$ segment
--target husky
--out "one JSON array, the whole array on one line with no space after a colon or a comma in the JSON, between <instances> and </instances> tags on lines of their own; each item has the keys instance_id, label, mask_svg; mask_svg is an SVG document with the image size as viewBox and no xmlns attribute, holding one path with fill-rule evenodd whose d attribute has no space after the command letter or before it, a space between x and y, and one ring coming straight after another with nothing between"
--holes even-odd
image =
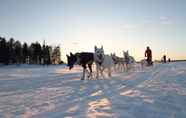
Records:
<instances>
[{"instance_id":1,"label":"husky","mask_svg":"<svg viewBox=\"0 0 186 118\"><path fill-rule=\"evenodd\" d=\"M136 62L134 58L135 57L130 56L128 50L127 51L123 51L124 58L126 67L126 71L127 71L131 68L133 67L133 66Z\"/></svg>"},{"instance_id":2,"label":"husky","mask_svg":"<svg viewBox=\"0 0 186 118\"><path fill-rule=\"evenodd\" d=\"M111 77L111 74L112 68L114 65L114 63L112 57L109 55L105 55L104 53L103 46L100 47L102 48L97 48L97 46L95 46L94 61L95 59L96 69L96 78L99 78L99 71L104 78L103 72L106 68L108 71L108 76Z\"/></svg>"},{"instance_id":3,"label":"husky","mask_svg":"<svg viewBox=\"0 0 186 118\"><path fill-rule=\"evenodd\" d=\"M117 69L121 71L123 71L125 66L124 59L124 58L116 56L116 54L114 53L112 54L111 55L115 65L115 70L117 70Z\"/></svg>"},{"instance_id":4,"label":"husky","mask_svg":"<svg viewBox=\"0 0 186 118\"><path fill-rule=\"evenodd\" d=\"M75 64L81 65L83 68L83 75L81 79L82 80L86 79L85 78L85 71L86 71L90 74L87 76L89 77L87 78L92 77L92 65L94 61L94 54L92 53L87 52L81 52L83 53L78 53L72 54L71 52L69 57L69 55L65 55L67 56L67 66L69 66L69 70L71 70ZM89 69L90 72L89 73L87 69L87 64Z\"/></svg>"}]
</instances>

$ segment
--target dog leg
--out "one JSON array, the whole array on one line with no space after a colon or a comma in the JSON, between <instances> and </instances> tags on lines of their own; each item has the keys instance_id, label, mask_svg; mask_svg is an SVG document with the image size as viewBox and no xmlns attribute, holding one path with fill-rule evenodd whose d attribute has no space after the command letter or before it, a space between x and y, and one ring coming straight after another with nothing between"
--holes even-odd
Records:
<instances>
[{"instance_id":1,"label":"dog leg","mask_svg":"<svg viewBox=\"0 0 186 118\"><path fill-rule=\"evenodd\" d=\"M100 78L99 77L100 66L97 64L96 65L96 79Z\"/></svg>"},{"instance_id":2,"label":"dog leg","mask_svg":"<svg viewBox=\"0 0 186 118\"><path fill-rule=\"evenodd\" d=\"M90 71L89 74L88 78L90 78L90 76L92 80L92 64L88 64L88 67Z\"/></svg>"},{"instance_id":3,"label":"dog leg","mask_svg":"<svg viewBox=\"0 0 186 118\"><path fill-rule=\"evenodd\" d=\"M123 62L122 67L122 72L126 71L125 70L125 64Z\"/></svg>"},{"instance_id":4,"label":"dog leg","mask_svg":"<svg viewBox=\"0 0 186 118\"><path fill-rule=\"evenodd\" d=\"M81 80L84 80L85 78L85 69L83 69L83 77L82 75Z\"/></svg>"},{"instance_id":5,"label":"dog leg","mask_svg":"<svg viewBox=\"0 0 186 118\"><path fill-rule=\"evenodd\" d=\"M111 68L109 66L108 71L108 76L111 77Z\"/></svg>"},{"instance_id":6,"label":"dog leg","mask_svg":"<svg viewBox=\"0 0 186 118\"><path fill-rule=\"evenodd\" d=\"M83 75L81 79L82 80L86 79L85 78L86 65L82 65L83 69Z\"/></svg>"},{"instance_id":7,"label":"dog leg","mask_svg":"<svg viewBox=\"0 0 186 118\"><path fill-rule=\"evenodd\" d=\"M89 78L90 76L90 72L88 70L87 68L85 72L87 73L87 76L85 77Z\"/></svg>"},{"instance_id":8,"label":"dog leg","mask_svg":"<svg viewBox=\"0 0 186 118\"><path fill-rule=\"evenodd\" d=\"M100 73L103 78L105 78L104 74L103 73L105 68L100 68Z\"/></svg>"},{"instance_id":9,"label":"dog leg","mask_svg":"<svg viewBox=\"0 0 186 118\"><path fill-rule=\"evenodd\" d=\"M129 69L129 65L127 64L126 64L126 71L127 73Z\"/></svg>"}]
</instances>

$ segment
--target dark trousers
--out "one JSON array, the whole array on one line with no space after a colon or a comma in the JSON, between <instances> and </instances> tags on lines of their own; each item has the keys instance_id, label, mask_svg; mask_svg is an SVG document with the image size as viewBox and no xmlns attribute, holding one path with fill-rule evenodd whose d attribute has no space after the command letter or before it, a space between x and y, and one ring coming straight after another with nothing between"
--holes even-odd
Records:
<instances>
[{"instance_id":1,"label":"dark trousers","mask_svg":"<svg viewBox=\"0 0 186 118\"><path fill-rule=\"evenodd\" d=\"M147 57L147 61L148 65L152 65L152 57Z\"/></svg>"}]
</instances>

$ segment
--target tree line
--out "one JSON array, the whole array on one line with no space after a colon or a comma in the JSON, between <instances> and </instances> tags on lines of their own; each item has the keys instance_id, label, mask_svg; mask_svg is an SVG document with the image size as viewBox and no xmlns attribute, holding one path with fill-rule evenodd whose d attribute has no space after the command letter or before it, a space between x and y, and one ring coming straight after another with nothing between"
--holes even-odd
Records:
<instances>
[{"instance_id":1,"label":"tree line","mask_svg":"<svg viewBox=\"0 0 186 118\"><path fill-rule=\"evenodd\" d=\"M57 64L61 63L60 52L60 48L61 47L57 46L53 48L51 47L53 46L45 45L45 42L42 46L39 42L31 43L29 46L25 41L23 44L18 40L14 40L14 38L11 38L7 41L4 37L0 37L0 63L3 64L7 64L5 65L12 64L49 64Z\"/></svg>"}]
</instances>

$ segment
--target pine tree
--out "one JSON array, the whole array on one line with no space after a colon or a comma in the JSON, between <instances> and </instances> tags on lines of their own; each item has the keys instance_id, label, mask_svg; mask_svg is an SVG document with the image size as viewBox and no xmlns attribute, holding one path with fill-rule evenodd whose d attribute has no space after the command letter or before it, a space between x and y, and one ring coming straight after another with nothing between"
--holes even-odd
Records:
<instances>
[{"instance_id":1,"label":"pine tree","mask_svg":"<svg viewBox=\"0 0 186 118\"><path fill-rule=\"evenodd\" d=\"M16 57L15 55L16 59L16 63L18 64L22 63L22 46L20 42L21 41L16 41L14 45L15 45L15 51Z\"/></svg>"},{"instance_id":2,"label":"pine tree","mask_svg":"<svg viewBox=\"0 0 186 118\"><path fill-rule=\"evenodd\" d=\"M41 57L42 53L41 46L37 41L36 43L32 43L30 47L30 51L32 63L36 64L40 64L41 62Z\"/></svg>"},{"instance_id":3,"label":"pine tree","mask_svg":"<svg viewBox=\"0 0 186 118\"><path fill-rule=\"evenodd\" d=\"M9 55L9 63L13 64L14 63L16 62L16 58L14 57L16 57L15 50L15 40L12 38L11 37L9 41L8 41Z\"/></svg>"},{"instance_id":4,"label":"pine tree","mask_svg":"<svg viewBox=\"0 0 186 118\"><path fill-rule=\"evenodd\" d=\"M0 63L7 64L8 64L9 56L8 45L7 47L6 39L2 37L0 37Z\"/></svg>"},{"instance_id":5,"label":"pine tree","mask_svg":"<svg viewBox=\"0 0 186 118\"><path fill-rule=\"evenodd\" d=\"M29 52L27 43L25 42L23 45L22 51L23 55L23 63L26 63L26 61L29 56Z\"/></svg>"}]
</instances>

